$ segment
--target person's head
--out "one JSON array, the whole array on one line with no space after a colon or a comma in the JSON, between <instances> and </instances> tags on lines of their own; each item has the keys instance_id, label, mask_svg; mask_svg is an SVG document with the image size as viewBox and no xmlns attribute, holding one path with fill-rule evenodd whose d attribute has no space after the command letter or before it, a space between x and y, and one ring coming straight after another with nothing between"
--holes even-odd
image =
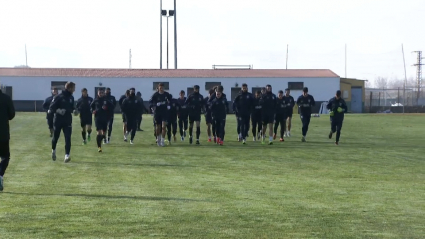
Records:
<instances>
[{"instance_id":1,"label":"person's head","mask_svg":"<svg viewBox=\"0 0 425 239\"><path fill-rule=\"evenodd\" d=\"M108 96L112 95L111 94L111 90L108 86L108 88L106 88L105 94Z\"/></svg>"},{"instance_id":2,"label":"person's head","mask_svg":"<svg viewBox=\"0 0 425 239\"><path fill-rule=\"evenodd\" d=\"M210 89L209 92L209 96L211 96L215 93L214 89Z\"/></svg>"},{"instance_id":3,"label":"person's head","mask_svg":"<svg viewBox=\"0 0 425 239\"><path fill-rule=\"evenodd\" d=\"M304 87L303 90L303 96L306 97L308 96L308 87Z\"/></svg>"},{"instance_id":4,"label":"person's head","mask_svg":"<svg viewBox=\"0 0 425 239\"><path fill-rule=\"evenodd\" d=\"M158 91L159 93L163 93L164 91L164 84L163 83L159 83L158 86Z\"/></svg>"},{"instance_id":5,"label":"person's head","mask_svg":"<svg viewBox=\"0 0 425 239\"><path fill-rule=\"evenodd\" d=\"M224 90L224 89L222 85L218 85L220 86L217 86L217 90L215 91L221 91L222 94Z\"/></svg>"},{"instance_id":6,"label":"person's head","mask_svg":"<svg viewBox=\"0 0 425 239\"><path fill-rule=\"evenodd\" d=\"M105 94L105 90L103 88L99 88L98 91L98 97L100 98L104 97Z\"/></svg>"},{"instance_id":7,"label":"person's head","mask_svg":"<svg viewBox=\"0 0 425 239\"><path fill-rule=\"evenodd\" d=\"M53 89L52 90L52 95L55 96L58 94L58 90L59 89L55 88Z\"/></svg>"},{"instance_id":8,"label":"person's head","mask_svg":"<svg viewBox=\"0 0 425 239\"><path fill-rule=\"evenodd\" d=\"M130 96L135 96L135 88L130 88Z\"/></svg>"},{"instance_id":9,"label":"person's head","mask_svg":"<svg viewBox=\"0 0 425 239\"><path fill-rule=\"evenodd\" d=\"M83 97L87 97L88 95L86 87L85 89L84 87L81 91Z\"/></svg>"},{"instance_id":10,"label":"person's head","mask_svg":"<svg viewBox=\"0 0 425 239\"><path fill-rule=\"evenodd\" d=\"M222 94L222 91L217 91L216 93L216 97L219 98L221 98Z\"/></svg>"},{"instance_id":11,"label":"person's head","mask_svg":"<svg viewBox=\"0 0 425 239\"><path fill-rule=\"evenodd\" d=\"M264 86L261 90L261 94L265 94L266 92L266 88Z\"/></svg>"},{"instance_id":12,"label":"person's head","mask_svg":"<svg viewBox=\"0 0 425 239\"><path fill-rule=\"evenodd\" d=\"M261 94L261 90L260 92L259 90L255 92L255 96L256 98L260 98Z\"/></svg>"},{"instance_id":13,"label":"person's head","mask_svg":"<svg viewBox=\"0 0 425 239\"><path fill-rule=\"evenodd\" d=\"M183 90L181 90L179 94L180 98L183 99L184 99L185 95L185 91Z\"/></svg>"},{"instance_id":14,"label":"person's head","mask_svg":"<svg viewBox=\"0 0 425 239\"><path fill-rule=\"evenodd\" d=\"M341 97L341 90L337 90L336 93L336 99L338 99L338 101Z\"/></svg>"},{"instance_id":15,"label":"person's head","mask_svg":"<svg viewBox=\"0 0 425 239\"><path fill-rule=\"evenodd\" d=\"M126 90L125 95L127 98L130 94L130 90Z\"/></svg>"},{"instance_id":16,"label":"person's head","mask_svg":"<svg viewBox=\"0 0 425 239\"><path fill-rule=\"evenodd\" d=\"M194 85L193 90L194 88L194 92L198 93L200 88L199 85Z\"/></svg>"},{"instance_id":17,"label":"person's head","mask_svg":"<svg viewBox=\"0 0 425 239\"><path fill-rule=\"evenodd\" d=\"M271 85L267 84L269 85L266 85L266 92L271 92L272 90L272 89Z\"/></svg>"},{"instance_id":18,"label":"person's head","mask_svg":"<svg viewBox=\"0 0 425 239\"><path fill-rule=\"evenodd\" d=\"M248 87L246 83L243 83L242 86L241 90L243 91L241 92L247 92L248 91Z\"/></svg>"},{"instance_id":19,"label":"person's head","mask_svg":"<svg viewBox=\"0 0 425 239\"><path fill-rule=\"evenodd\" d=\"M290 90L291 89L287 88L285 90L285 95L288 96L290 95Z\"/></svg>"},{"instance_id":20,"label":"person's head","mask_svg":"<svg viewBox=\"0 0 425 239\"><path fill-rule=\"evenodd\" d=\"M284 91L280 90L278 92L278 98L281 99L283 98L283 92Z\"/></svg>"},{"instance_id":21,"label":"person's head","mask_svg":"<svg viewBox=\"0 0 425 239\"><path fill-rule=\"evenodd\" d=\"M137 97L141 98L142 95L141 92L137 92L136 95Z\"/></svg>"},{"instance_id":22,"label":"person's head","mask_svg":"<svg viewBox=\"0 0 425 239\"><path fill-rule=\"evenodd\" d=\"M65 85L65 89L72 94L75 92L75 83L73 82L67 82Z\"/></svg>"}]
</instances>

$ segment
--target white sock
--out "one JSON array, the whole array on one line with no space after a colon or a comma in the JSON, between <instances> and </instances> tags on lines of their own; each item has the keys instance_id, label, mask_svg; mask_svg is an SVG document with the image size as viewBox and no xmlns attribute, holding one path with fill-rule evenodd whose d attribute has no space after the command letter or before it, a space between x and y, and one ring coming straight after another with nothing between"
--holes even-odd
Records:
<instances>
[{"instance_id":1,"label":"white sock","mask_svg":"<svg viewBox=\"0 0 425 239\"><path fill-rule=\"evenodd\" d=\"M53 150L52 148L52 153L55 153L56 151L57 150Z\"/></svg>"},{"instance_id":2,"label":"white sock","mask_svg":"<svg viewBox=\"0 0 425 239\"><path fill-rule=\"evenodd\" d=\"M66 154L65 157L69 157L69 154Z\"/></svg>"},{"instance_id":3,"label":"white sock","mask_svg":"<svg viewBox=\"0 0 425 239\"><path fill-rule=\"evenodd\" d=\"M271 136L269 136L269 141L273 141L273 137Z\"/></svg>"}]
</instances>

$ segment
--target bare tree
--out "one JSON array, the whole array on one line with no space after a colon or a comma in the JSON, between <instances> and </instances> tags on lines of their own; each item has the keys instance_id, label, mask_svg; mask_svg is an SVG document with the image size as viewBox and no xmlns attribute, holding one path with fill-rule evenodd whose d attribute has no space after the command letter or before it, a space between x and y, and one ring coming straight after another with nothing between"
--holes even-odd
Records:
<instances>
[{"instance_id":1,"label":"bare tree","mask_svg":"<svg viewBox=\"0 0 425 239\"><path fill-rule=\"evenodd\" d=\"M394 89L403 88L404 86L404 81L403 79L395 78L391 80L390 80L388 84L389 88Z\"/></svg>"},{"instance_id":2,"label":"bare tree","mask_svg":"<svg viewBox=\"0 0 425 239\"><path fill-rule=\"evenodd\" d=\"M387 78L381 77L377 77L374 82L375 89L376 88L383 89L387 89L389 84L387 83L389 83Z\"/></svg>"},{"instance_id":3,"label":"bare tree","mask_svg":"<svg viewBox=\"0 0 425 239\"><path fill-rule=\"evenodd\" d=\"M365 88L372 88L372 82L369 80L365 80Z\"/></svg>"}]
</instances>

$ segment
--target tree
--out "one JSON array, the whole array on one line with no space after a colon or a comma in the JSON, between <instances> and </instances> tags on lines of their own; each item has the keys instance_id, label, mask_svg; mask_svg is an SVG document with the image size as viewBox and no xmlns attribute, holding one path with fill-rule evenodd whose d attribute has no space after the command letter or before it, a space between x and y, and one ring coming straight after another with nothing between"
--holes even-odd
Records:
<instances>
[{"instance_id":1,"label":"tree","mask_svg":"<svg viewBox=\"0 0 425 239\"><path fill-rule=\"evenodd\" d=\"M388 83L389 83L387 78L381 77L377 77L374 82L375 89L376 88L383 89L387 89L388 87Z\"/></svg>"}]
</instances>

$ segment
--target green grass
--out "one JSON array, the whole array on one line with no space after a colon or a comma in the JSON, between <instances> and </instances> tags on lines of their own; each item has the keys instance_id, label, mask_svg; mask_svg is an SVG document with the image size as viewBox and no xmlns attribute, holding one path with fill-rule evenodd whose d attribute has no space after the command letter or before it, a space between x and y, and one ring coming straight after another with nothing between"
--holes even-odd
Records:
<instances>
[{"instance_id":1,"label":"green grass","mask_svg":"<svg viewBox=\"0 0 425 239\"><path fill-rule=\"evenodd\" d=\"M98 154L94 139L86 146L82 145L78 118L74 116L74 129L72 138L71 163L63 163L64 139L62 134L57 147L58 160L54 162L50 159L51 145L43 113L19 113L11 123L11 142L12 158L5 176L5 189L0 195L0 238L7 238L183 238L422 238L425 234L425 184L424 115L377 115L346 115L339 147L326 137L329 131L329 119L325 116L312 119L306 144L300 142L300 119L294 115L292 137L283 143L277 142L271 146L249 141L247 145L236 142L235 116L228 116L226 142L222 147L206 142L206 129L202 122L202 146L179 142L161 149L154 145L151 117L145 115L143 123L144 132L137 132L134 146L122 141L120 115L115 116L112 144L104 146L104 153Z\"/></svg>"}]
</instances>

